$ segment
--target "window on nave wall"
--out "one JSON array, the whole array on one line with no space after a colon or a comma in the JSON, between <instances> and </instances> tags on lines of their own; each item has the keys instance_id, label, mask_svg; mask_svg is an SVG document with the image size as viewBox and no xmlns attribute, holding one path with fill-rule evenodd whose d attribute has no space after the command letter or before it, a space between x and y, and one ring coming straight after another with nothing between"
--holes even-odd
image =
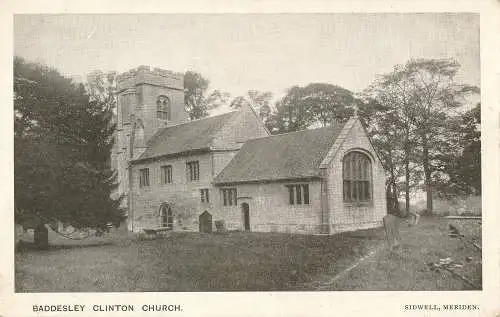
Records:
<instances>
[{"instance_id":1,"label":"window on nave wall","mask_svg":"<svg viewBox=\"0 0 500 317\"><path fill-rule=\"evenodd\" d=\"M159 119L166 120L170 120L170 99L167 97L162 95L157 98L157 118Z\"/></svg>"}]
</instances>

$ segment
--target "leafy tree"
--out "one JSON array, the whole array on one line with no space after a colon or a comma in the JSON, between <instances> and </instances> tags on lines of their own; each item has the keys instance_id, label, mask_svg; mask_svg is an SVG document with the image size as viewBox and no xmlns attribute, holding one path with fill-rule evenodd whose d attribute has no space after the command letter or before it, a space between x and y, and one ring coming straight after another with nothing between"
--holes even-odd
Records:
<instances>
[{"instance_id":1,"label":"leafy tree","mask_svg":"<svg viewBox=\"0 0 500 317\"><path fill-rule=\"evenodd\" d=\"M15 161L15 210L16 222L35 227L35 243L41 247L46 247L48 243L45 224L61 221L79 229L88 228L104 230L109 222L117 224L123 219L123 211L118 208L120 199L111 199L110 195L115 185L114 173L108 166L114 128L111 123L113 103L109 103L90 97L83 85L76 85L53 69L15 57L14 63Z\"/></svg>"},{"instance_id":2,"label":"leafy tree","mask_svg":"<svg viewBox=\"0 0 500 317\"><path fill-rule=\"evenodd\" d=\"M265 124L268 121L271 114L271 109L270 102L272 98L272 92L260 92L256 90L249 90L246 96L239 96L233 99L230 104L230 107L235 108L241 108L245 104L250 105L259 115Z\"/></svg>"},{"instance_id":3,"label":"leafy tree","mask_svg":"<svg viewBox=\"0 0 500 317\"><path fill-rule=\"evenodd\" d=\"M273 111L267 123L268 128L271 133L277 134L301 130L306 129L310 124L311 119L309 119L305 109L300 105L293 102L297 93L300 88L295 86L288 89L287 94L275 103L275 111Z\"/></svg>"},{"instance_id":4,"label":"leafy tree","mask_svg":"<svg viewBox=\"0 0 500 317\"><path fill-rule=\"evenodd\" d=\"M479 91L478 87L454 83L454 79L461 66L456 61L445 59L417 59L408 61L405 65L397 65L391 73L380 76L368 90L374 99L392 109L394 116L386 116L384 120L391 120L399 131L399 135L402 139L402 146L404 153L403 165L405 170L407 205L408 210L409 192L411 180L419 180L418 173L423 172L425 189L427 196L427 212L432 213L433 208L432 199L434 183L433 178L438 170L436 158L454 143L450 135L454 130L453 125L449 125L449 118L458 112L466 101L466 97Z\"/></svg>"},{"instance_id":5,"label":"leafy tree","mask_svg":"<svg viewBox=\"0 0 500 317\"><path fill-rule=\"evenodd\" d=\"M437 171L434 176L433 181L436 185L437 196L447 197L461 195L481 194L481 143L480 120L481 115L480 102L474 108L461 115L453 117L448 120L447 125L454 127L452 133L448 133L448 140L452 140L455 142L444 142L441 146L441 152L435 158Z\"/></svg>"},{"instance_id":6,"label":"leafy tree","mask_svg":"<svg viewBox=\"0 0 500 317\"><path fill-rule=\"evenodd\" d=\"M269 123L270 130L274 133L280 133L301 130L314 126L327 126L339 122L345 122L353 113L353 108L357 102L352 93L344 88L335 85L320 83L313 83L304 87L294 86L289 89L286 94L276 105L276 110L271 116Z\"/></svg>"},{"instance_id":7,"label":"leafy tree","mask_svg":"<svg viewBox=\"0 0 500 317\"><path fill-rule=\"evenodd\" d=\"M190 121L208 116L208 111L216 108L226 103L229 98L229 94L218 90L214 90L207 95L207 91L209 86L209 80L205 78L197 72L187 71L184 76L184 85L185 107L189 115Z\"/></svg>"},{"instance_id":8,"label":"leafy tree","mask_svg":"<svg viewBox=\"0 0 500 317\"><path fill-rule=\"evenodd\" d=\"M117 72L115 71L104 72L101 70L96 70L87 75L86 87L85 87L88 94L91 99L97 101L106 106L112 109L116 108L116 80Z\"/></svg>"},{"instance_id":9,"label":"leafy tree","mask_svg":"<svg viewBox=\"0 0 500 317\"><path fill-rule=\"evenodd\" d=\"M353 106L357 103L351 91L335 85L320 83L312 83L303 88L297 102L302 103L308 108L315 124L319 124L324 127L337 122L345 122L353 113Z\"/></svg>"},{"instance_id":10,"label":"leafy tree","mask_svg":"<svg viewBox=\"0 0 500 317\"><path fill-rule=\"evenodd\" d=\"M398 180L404 177L403 183L405 200L405 213L409 213L410 203L410 193L413 181L418 175L414 167L414 159L417 155L417 150L415 126L415 110L413 106L415 96L407 76L402 67L398 65L394 68L393 72L379 76L363 93L372 103L378 105L378 112L370 114L373 116L371 134L379 148L379 152L384 153L383 158L386 166L389 170L390 193L392 209L398 206L397 199L399 192Z\"/></svg>"},{"instance_id":11,"label":"leafy tree","mask_svg":"<svg viewBox=\"0 0 500 317\"><path fill-rule=\"evenodd\" d=\"M474 86L462 84L457 84L454 80L460 68L459 63L453 60L445 59L415 59L406 63L404 70L406 72L415 95L414 105L415 113L415 123L422 151L422 165L424 172L425 189L427 197L427 213L433 213L433 174L436 170L434 162L435 154L441 152L439 148L442 131L448 128L442 125L447 122L447 118L458 110L465 104L467 96L479 93L479 88Z\"/></svg>"}]
</instances>

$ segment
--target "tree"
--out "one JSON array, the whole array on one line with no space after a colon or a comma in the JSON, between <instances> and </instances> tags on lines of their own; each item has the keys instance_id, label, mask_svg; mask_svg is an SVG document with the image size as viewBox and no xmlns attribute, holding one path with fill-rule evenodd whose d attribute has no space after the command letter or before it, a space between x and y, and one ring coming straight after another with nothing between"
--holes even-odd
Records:
<instances>
[{"instance_id":1,"label":"tree","mask_svg":"<svg viewBox=\"0 0 500 317\"><path fill-rule=\"evenodd\" d=\"M320 83L313 83L304 87L294 86L289 89L286 94L276 105L276 110L271 116L269 123L270 130L274 133L280 133L301 130L314 126L328 126L337 123L346 121L354 113L354 106L358 103L351 92L341 87L335 85Z\"/></svg>"},{"instance_id":2,"label":"tree","mask_svg":"<svg viewBox=\"0 0 500 317\"><path fill-rule=\"evenodd\" d=\"M351 91L335 85L320 83L313 83L306 86L302 89L301 94L297 102L302 103L308 108L315 123L325 127L338 122L345 122L353 113L353 107L357 103Z\"/></svg>"},{"instance_id":3,"label":"tree","mask_svg":"<svg viewBox=\"0 0 500 317\"><path fill-rule=\"evenodd\" d=\"M454 127L448 138L455 142L443 142L440 147L442 151L435 157L436 165L436 172L432 181L436 184L437 195L443 197L458 196L462 196L481 193L481 135L480 128L481 106L479 102L474 108L461 115L450 118L446 125L450 127Z\"/></svg>"},{"instance_id":4,"label":"tree","mask_svg":"<svg viewBox=\"0 0 500 317\"><path fill-rule=\"evenodd\" d=\"M399 193L397 184L399 179L404 175L405 213L408 214L410 207L410 192L414 178L419 176L414 167L414 159L417 155L416 133L414 125L415 121L414 103L415 95L411 88L407 74L401 66L397 64L392 73L381 75L363 92L364 98L370 100L370 103L378 105L378 112L371 113L373 125L370 133L383 156L386 166L390 172L388 197L391 197L391 208L396 208Z\"/></svg>"},{"instance_id":5,"label":"tree","mask_svg":"<svg viewBox=\"0 0 500 317\"><path fill-rule=\"evenodd\" d=\"M461 158L459 159L460 165L458 176L459 181L465 189L465 194L481 194L481 133L480 129L481 119L481 105L479 102L475 108L465 113L463 117L463 123L462 127L463 135L462 141L463 147Z\"/></svg>"},{"instance_id":6,"label":"tree","mask_svg":"<svg viewBox=\"0 0 500 317\"><path fill-rule=\"evenodd\" d=\"M91 99L99 102L112 110L116 107L116 81L117 71L112 71L104 72L101 70L96 70L87 75L86 86L86 90L88 94Z\"/></svg>"},{"instance_id":7,"label":"tree","mask_svg":"<svg viewBox=\"0 0 500 317\"><path fill-rule=\"evenodd\" d=\"M190 120L200 119L209 115L208 111L216 108L227 102L229 98L229 94L218 90L213 90L209 95L207 92L209 85L209 80L205 78L197 72L187 71L184 76L184 84L185 108L189 115Z\"/></svg>"},{"instance_id":8,"label":"tree","mask_svg":"<svg viewBox=\"0 0 500 317\"><path fill-rule=\"evenodd\" d=\"M14 61L15 163L15 210L16 222L23 224L35 222L35 243L42 248L48 246L45 224L61 221L79 229L90 228L105 230L109 222L119 224L123 219L123 211L119 209L120 199L111 199L110 195L115 185L115 174L109 167L109 157L113 141L112 136L115 126L111 124L113 104L90 97L83 85L76 85L69 79L59 74L56 70L39 64L31 63L16 57Z\"/></svg>"},{"instance_id":9,"label":"tree","mask_svg":"<svg viewBox=\"0 0 500 317\"><path fill-rule=\"evenodd\" d=\"M230 108L240 108L244 105L248 105L252 107L259 115L261 119L266 125L269 120L271 113L271 109L270 102L272 98L272 92L260 92L256 90L249 90L245 96L239 96L233 99L230 104Z\"/></svg>"},{"instance_id":10,"label":"tree","mask_svg":"<svg viewBox=\"0 0 500 317\"><path fill-rule=\"evenodd\" d=\"M461 108L466 102L465 97L470 95L479 93L479 88L471 85L457 84L454 80L460 68L460 64L454 60L444 59L415 59L406 63L404 70L407 74L415 96L414 104L417 133L420 139L422 152L422 164L424 172L425 189L427 197L427 213L433 213L433 188L432 175L436 171L433 161L436 153L439 153L439 140L443 130L448 128L442 124L447 122L447 118Z\"/></svg>"},{"instance_id":11,"label":"tree","mask_svg":"<svg viewBox=\"0 0 500 317\"><path fill-rule=\"evenodd\" d=\"M474 86L455 83L454 79L461 66L456 61L445 59L417 59L408 61L405 65L396 65L393 72L380 76L368 90L375 99L393 109L395 116L386 118L394 121L403 139L402 145L405 155L402 163L405 170L405 176L407 203L408 209L410 182L419 179L418 174L422 169L424 180L424 185L427 197L427 211L432 214L433 208L432 199L434 183L433 177L437 171L437 157L453 144L453 140L450 136L454 126L449 124L449 118L459 112L466 101L466 97L479 92L478 88Z\"/></svg>"}]
</instances>

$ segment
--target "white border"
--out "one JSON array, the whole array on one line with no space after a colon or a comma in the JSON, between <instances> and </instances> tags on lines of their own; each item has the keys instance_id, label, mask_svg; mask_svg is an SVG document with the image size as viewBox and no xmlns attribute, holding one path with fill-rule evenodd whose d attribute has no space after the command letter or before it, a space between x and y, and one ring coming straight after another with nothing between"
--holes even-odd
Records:
<instances>
[{"instance_id":1,"label":"white border","mask_svg":"<svg viewBox=\"0 0 500 317\"><path fill-rule=\"evenodd\" d=\"M4 1L0 6L0 19L2 34L1 64L4 71L0 76L0 85L2 100L2 129L0 177L3 181L1 205L0 234L2 260L0 264L0 316L34 316L30 305L39 304L135 304L181 304L185 310L180 313L167 313L186 316L405 316L496 316L500 313L499 236L500 212L497 207L500 192L499 181L499 102L500 74L498 37L500 39L500 3L492 0L476 1L455 0L447 1L301 1L178 1L174 2L142 1ZM14 266L13 185L13 142L12 97L13 13L205 13L348 12L479 12L481 20L481 57L483 180L483 291L471 292L300 292L248 293L244 292L228 293L76 293L14 294ZM424 311L404 312L403 305L416 303L429 304L481 304L481 311L434 312ZM87 313L71 313L87 316L159 316L165 314L145 313ZM38 316L68 316L70 313L47 313Z\"/></svg>"}]
</instances>

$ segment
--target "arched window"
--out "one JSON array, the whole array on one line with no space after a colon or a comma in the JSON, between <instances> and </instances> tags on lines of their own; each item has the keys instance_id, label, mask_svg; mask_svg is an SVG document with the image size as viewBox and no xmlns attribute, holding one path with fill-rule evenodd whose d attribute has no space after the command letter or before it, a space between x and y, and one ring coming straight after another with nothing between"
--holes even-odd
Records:
<instances>
[{"instance_id":1,"label":"arched window","mask_svg":"<svg viewBox=\"0 0 500 317\"><path fill-rule=\"evenodd\" d=\"M162 227L165 227L169 229L167 230L171 230L173 229L174 219L173 213L171 207L167 204L162 204L160 208L161 224Z\"/></svg>"},{"instance_id":2,"label":"arched window","mask_svg":"<svg viewBox=\"0 0 500 317\"><path fill-rule=\"evenodd\" d=\"M363 153L353 151L344 156L343 163L343 196L344 202L368 202L372 200L372 179L371 162L368 156Z\"/></svg>"},{"instance_id":3,"label":"arched window","mask_svg":"<svg viewBox=\"0 0 500 317\"><path fill-rule=\"evenodd\" d=\"M157 99L157 118L165 120L170 120L170 101L168 97L164 96L159 96Z\"/></svg>"},{"instance_id":4,"label":"arched window","mask_svg":"<svg viewBox=\"0 0 500 317\"><path fill-rule=\"evenodd\" d=\"M137 147L144 147L145 145L144 130L144 126L141 120L139 119L138 119L135 124L134 135L134 146Z\"/></svg>"}]
</instances>

